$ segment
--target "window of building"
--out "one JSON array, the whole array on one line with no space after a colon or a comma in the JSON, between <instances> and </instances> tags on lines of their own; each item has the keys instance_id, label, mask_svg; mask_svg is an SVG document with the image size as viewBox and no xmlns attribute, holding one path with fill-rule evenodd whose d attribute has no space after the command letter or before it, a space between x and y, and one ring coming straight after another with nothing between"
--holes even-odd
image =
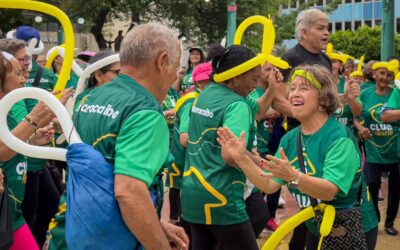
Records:
<instances>
[{"instance_id":1,"label":"window of building","mask_svg":"<svg viewBox=\"0 0 400 250\"><path fill-rule=\"evenodd\" d=\"M332 32L332 23L330 23L329 22L328 27L329 32Z\"/></svg>"},{"instance_id":2,"label":"window of building","mask_svg":"<svg viewBox=\"0 0 400 250\"><path fill-rule=\"evenodd\" d=\"M345 3L352 3L352 0L345 0Z\"/></svg>"},{"instance_id":3,"label":"window of building","mask_svg":"<svg viewBox=\"0 0 400 250\"><path fill-rule=\"evenodd\" d=\"M362 0L355 0L353 1L357 3L358 2L362 2Z\"/></svg>"},{"instance_id":4,"label":"window of building","mask_svg":"<svg viewBox=\"0 0 400 250\"><path fill-rule=\"evenodd\" d=\"M400 32L400 18L397 18L396 23L396 31L399 32Z\"/></svg>"},{"instance_id":5,"label":"window of building","mask_svg":"<svg viewBox=\"0 0 400 250\"><path fill-rule=\"evenodd\" d=\"M342 29L342 23L341 22L337 22L336 24L335 22L335 30L338 31Z\"/></svg>"},{"instance_id":6,"label":"window of building","mask_svg":"<svg viewBox=\"0 0 400 250\"><path fill-rule=\"evenodd\" d=\"M296 4L296 0L289 0L290 8L296 8L297 7Z\"/></svg>"},{"instance_id":7,"label":"window of building","mask_svg":"<svg viewBox=\"0 0 400 250\"><path fill-rule=\"evenodd\" d=\"M366 25L370 27L372 26L372 24L371 20L366 20L365 22L365 26Z\"/></svg>"},{"instance_id":8,"label":"window of building","mask_svg":"<svg viewBox=\"0 0 400 250\"><path fill-rule=\"evenodd\" d=\"M376 26L380 26L381 24L381 20L375 20L375 24Z\"/></svg>"},{"instance_id":9,"label":"window of building","mask_svg":"<svg viewBox=\"0 0 400 250\"><path fill-rule=\"evenodd\" d=\"M362 26L362 22L360 21L355 21L355 24L354 29L356 30L360 27Z\"/></svg>"},{"instance_id":10,"label":"window of building","mask_svg":"<svg viewBox=\"0 0 400 250\"><path fill-rule=\"evenodd\" d=\"M323 6L323 0L319 0L316 2L318 6Z\"/></svg>"},{"instance_id":11,"label":"window of building","mask_svg":"<svg viewBox=\"0 0 400 250\"><path fill-rule=\"evenodd\" d=\"M351 30L351 22L345 22L345 30Z\"/></svg>"}]
</instances>

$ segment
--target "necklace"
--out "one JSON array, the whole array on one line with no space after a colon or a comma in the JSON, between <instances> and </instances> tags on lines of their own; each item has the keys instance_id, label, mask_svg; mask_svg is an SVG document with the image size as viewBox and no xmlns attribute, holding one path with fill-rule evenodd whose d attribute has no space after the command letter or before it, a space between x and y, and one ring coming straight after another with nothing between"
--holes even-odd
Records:
<instances>
[{"instance_id":1,"label":"necklace","mask_svg":"<svg viewBox=\"0 0 400 250\"><path fill-rule=\"evenodd\" d=\"M314 134L313 134L309 137L307 141L306 142L303 136L303 134L301 134L301 138L303 146L302 149L304 153L306 150L306 148L307 146Z\"/></svg>"}]
</instances>

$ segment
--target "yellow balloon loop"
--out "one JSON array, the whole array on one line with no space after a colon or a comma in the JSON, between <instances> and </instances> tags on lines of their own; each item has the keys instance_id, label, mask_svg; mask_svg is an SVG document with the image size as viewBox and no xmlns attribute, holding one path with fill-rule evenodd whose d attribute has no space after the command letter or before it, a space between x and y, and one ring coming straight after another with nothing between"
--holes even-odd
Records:
<instances>
[{"instance_id":1,"label":"yellow balloon loop","mask_svg":"<svg viewBox=\"0 0 400 250\"><path fill-rule=\"evenodd\" d=\"M70 76L74 54L74 34L73 27L67 15L63 11L56 7L52 5L45 3L36 1L24 0L15 0L11 1L7 0L0 0L0 8L22 9L36 11L41 12L56 18L62 25L65 36L65 56L61 70L59 75L58 80L54 88L55 92L57 90L63 91L65 87ZM58 99L61 97L62 93L57 94Z\"/></svg>"},{"instance_id":2,"label":"yellow balloon loop","mask_svg":"<svg viewBox=\"0 0 400 250\"><path fill-rule=\"evenodd\" d=\"M261 250L268 250L275 249L286 235L291 232L295 228L302 223L316 216L314 211L319 210L324 213L323 219L321 225L321 230L320 232L322 236L327 236L331 231L335 217L335 209L333 206L322 203L314 207L308 207L302 210L298 213L288 219L278 227L278 228L268 239L264 244Z\"/></svg>"},{"instance_id":3,"label":"yellow balloon loop","mask_svg":"<svg viewBox=\"0 0 400 250\"><path fill-rule=\"evenodd\" d=\"M215 74L213 78L215 82L223 82L234 77L246 72L257 66L262 65L267 61L267 57L271 52L274 45L275 37L275 30L273 24L271 20L263 16L255 15L257 16L252 16L244 20L239 26L235 34L234 39L234 45L240 45L242 40L243 35L246 29L253 24L259 23L263 25L264 27L263 33L262 52L255 57L237 66L219 74Z\"/></svg>"},{"instance_id":4,"label":"yellow balloon loop","mask_svg":"<svg viewBox=\"0 0 400 250\"><path fill-rule=\"evenodd\" d=\"M59 52L58 48L63 47L65 50L65 44L61 44L63 45L57 46L54 47L49 50L50 54L46 60L47 60L45 66L46 68L50 69L52 66L52 64L55 59L59 54Z\"/></svg>"}]
</instances>

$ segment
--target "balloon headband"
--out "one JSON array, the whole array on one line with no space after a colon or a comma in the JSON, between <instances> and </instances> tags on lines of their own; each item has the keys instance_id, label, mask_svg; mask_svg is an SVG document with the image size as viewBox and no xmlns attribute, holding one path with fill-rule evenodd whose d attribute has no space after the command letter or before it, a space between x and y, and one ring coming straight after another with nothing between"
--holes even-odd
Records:
<instances>
[{"instance_id":1,"label":"balloon headband","mask_svg":"<svg viewBox=\"0 0 400 250\"><path fill-rule=\"evenodd\" d=\"M294 79L294 78L298 76L303 78L310 82L312 84L319 90L321 90L321 86L320 84L315 78L311 72L300 69L296 69L292 74L291 79L291 83Z\"/></svg>"},{"instance_id":2,"label":"balloon headband","mask_svg":"<svg viewBox=\"0 0 400 250\"><path fill-rule=\"evenodd\" d=\"M332 60L336 60L340 61L344 66L347 62L349 58L350 60L352 57L346 54L341 54L333 52L333 45L330 43L328 43L326 51L326 55Z\"/></svg>"},{"instance_id":3,"label":"balloon headband","mask_svg":"<svg viewBox=\"0 0 400 250\"><path fill-rule=\"evenodd\" d=\"M243 63L223 72L214 75L214 81L219 82L223 82L227 80L242 74L260 65L263 65L269 59L275 62L280 62L281 68L289 68L289 65L285 62L281 60L270 55L271 52L274 45L275 37L275 30L271 19L267 18L263 16L256 15L248 18L243 21L239 26L235 34L234 39L234 45L240 45L242 40L243 35L246 29L250 26L256 23L260 23L264 26L263 35L262 46L262 50L260 54L249 60ZM229 49L225 54L226 56L229 52Z\"/></svg>"},{"instance_id":4,"label":"balloon headband","mask_svg":"<svg viewBox=\"0 0 400 250\"><path fill-rule=\"evenodd\" d=\"M360 57L359 62L357 68L357 70L353 72L348 76L352 77L363 77L363 73L362 69L364 60L364 55Z\"/></svg>"},{"instance_id":5,"label":"balloon headband","mask_svg":"<svg viewBox=\"0 0 400 250\"><path fill-rule=\"evenodd\" d=\"M397 73L395 77L395 84L398 89L400 89L400 73Z\"/></svg>"},{"instance_id":6,"label":"balloon headband","mask_svg":"<svg viewBox=\"0 0 400 250\"><path fill-rule=\"evenodd\" d=\"M386 61L374 63L372 66L372 70L375 70L379 68L384 68L392 72L395 76L398 72L399 62L396 60L395 60L388 62Z\"/></svg>"},{"instance_id":7,"label":"balloon headband","mask_svg":"<svg viewBox=\"0 0 400 250\"><path fill-rule=\"evenodd\" d=\"M74 34L72 25L67 15L62 11L58 8L54 6L49 4L36 1L26 0L15 0L11 1L7 0L0 0L0 8L22 9L36 11L44 13L56 18L62 25L65 36L65 57L58 80L54 88L55 91L60 90L60 93L56 96L60 98L62 94L62 90L64 90L68 80L69 80L73 57L74 55Z\"/></svg>"}]
</instances>

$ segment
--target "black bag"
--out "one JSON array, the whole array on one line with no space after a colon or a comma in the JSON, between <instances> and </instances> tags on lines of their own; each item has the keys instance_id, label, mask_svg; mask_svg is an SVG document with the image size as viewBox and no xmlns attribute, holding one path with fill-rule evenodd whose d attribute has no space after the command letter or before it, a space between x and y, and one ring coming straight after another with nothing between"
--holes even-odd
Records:
<instances>
[{"instance_id":1,"label":"black bag","mask_svg":"<svg viewBox=\"0 0 400 250\"><path fill-rule=\"evenodd\" d=\"M327 236L323 238L321 249L340 250L351 250L355 249L360 250L367 250L367 246L363 227L361 211L360 207L363 184L362 181L358 194L356 206L352 208L341 210L336 210L336 214L331 233ZM301 143L301 130L299 129L297 144L297 152L300 168L302 173L306 174ZM317 210L315 214L315 219L318 225L321 225L323 214ZM316 199L310 197L311 206L315 207L318 203Z\"/></svg>"},{"instance_id":2,"label":"black bag","mask_svg":"<svg viewBox=\"0 0 400 250\"><path fill-rule=\"evenodd\" d=\"M0 250L4 250L9 249L13 242L13 238L12 223L11 214L9 209L8 194L6 175L4 173L4 191L0 196Z\"/></svg>"}]
</instances>

